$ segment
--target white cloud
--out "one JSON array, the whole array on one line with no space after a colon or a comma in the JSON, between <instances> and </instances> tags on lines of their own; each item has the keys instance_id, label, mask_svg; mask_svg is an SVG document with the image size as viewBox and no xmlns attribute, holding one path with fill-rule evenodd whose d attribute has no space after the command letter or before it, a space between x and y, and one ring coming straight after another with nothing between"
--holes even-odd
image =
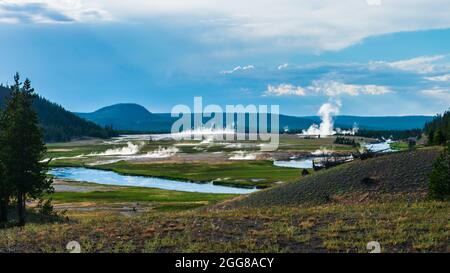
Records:
<instances>
[{"instance_id":1,"label":"white cloud","mask_svg":"<svg viewBox=\"0 0 450 273\"><path fill-rule=\"evenodd\" d=\"M423 92L421 93L427 96L427 97L431 97L439 100L443 102L444 103L450 103L450 90L444 89L438 87L434 87L434 88L421 91Z\"/></svg>"},{"instance_id":2,"label":"white cloud","mask_svg":"<svg viewBox=\"0 0 450 273\"><path fill-rule=\"evenodd\" d=\"M311 85L304 88L290 84L281 84L277 86L268 85L267 89L263 95L266 96L274 95L277 96L304 96L308 95L321 94L330 97L336 97L341 95L345 95L356 96L361 94L366 95L380 95L392 92L389 88L385 86L373 85L366 85L346 84L341 82L330 80L314 80Z\"/></svg>"},{"instance_id":3,"label":"white cloud","mask_svg":"<svg viewBox=\"0 0 450 273\"><path fill-rule=\"evenodd\" d=\"M368 85L346 84L341 82L335 81L327 81L321 80L319 81L313 81L312 85L308 88L318 93L322 93L330 97L333 97L345 94L345 95L356 96L360 94L369 95L380 95L392 92L388 87L384 86L370 84Z\"/></svg>"},{"instance_id":4,"label":"white cloud","mask_svg":"<svg viewBox=\"0 0 450 273\"><path fill-rule=\"evenodd\" d=\"M399 0L395 1L361 0L338 1L330 0L311 1L307 0L249 0L245 1L231 0L187 0L130 0L125 2L117 0L7 0L8 3L43 3L77 21L95 20L86 14L98 14L96 20L102 20L113 19L127 22L137 20L141 18L165 18L172 23L174 18L181 18L199 23L208 20L207 31L215 31L217 37L239 38L245 41L252 41L256 39L267 39L281 46L306 48L317 51L342 49L369 36L404 31L446 28L450 27L450 17L447 9L443 8L448 6L448 0ZM372 3L381 3L376 5Z\"/></svg>"},{"instance_id":5,"label":"white cloud","mask_svg":"<svg viewBox=\"0 0 450 273\"><path fill-rule=\"evenodd\" d=\"M366 85L346 84L338 81L320 80L315 80L312 84L308 89L313 91L316 93L321 93L327 96L333 97L338 96L343 94L347 95L354 96L361 94L374 95L378 95L385 94L391 92L389 88L385 86L371 85Z\"/></svg>"},{"instance_id":6,"label":"white cloud","mask_svg":"<svg viewBox=\"0 0 450 273\"><path fill-rule=\"evenodd\" d=\"M245 66L238 66L230 70L226 70L219 72L222 74L232 74L238 71L242 71L251 70L255 68L255 66L253 65L247 65Z\"/></svg>"},{"instance_id":7,"label":"white cloud","mask_svg":"<svg viewBox=\"0 0 450 273\"><path fill-rule=\"evenodd\" d=\"M306 95L305 91L302 87L296 86L289 84L281 84L277 86L268 85L267 89L264 93L263 96L293 96L291 95L298 96L304 96Z\"/></svg>"},{"instance_id":8,"label":"white cloud","mask_svg":"<svg viewBox=\"0 0 450 273\"><path fill-rule=\"evenodd\" d=\"M16 18L12 17L2 17L4 18L0 18L0 25L1 23L6 24L13 24L18 23L21 21ZM1 12L0 15L1 17Z\"/></svg>"},{"instance_id":9,"label":"white cloud","mask_svg":"<svg viewBox=\"0 0 450 273\"><path fill-rule=\"evenodd\" d=\"M426 77L424 78L430 81L445 82L450 81L450 74L446 74L444 75L436 76Z\"/></svg>"},{"instance_id":10,"label":"white cloud","mask_svg":"<svg viewBox=\"0 0 450 273\"><path fill-rule=\"evenodd\" d=\"M237 71L242 69L241 66L238 66L230 70L226 70L219 72L222 74L231 74Z\"/></svg>"},{"instance_id":11,"label":"white cloud","mask_svg":"<svg viewBox=\"0 0 450 273\"><path fill-rule=\"evenodd\" d=\"M444 71L450 68L448 64L439 62L442 61L449 56L443 55L435 55L433 56L421 56L410 59L396 61L392 62L378 61L369 63L369 68L374 69L386 68L387 67L399 70L423 74L431 73L439 71Z\"/></svg>"},{"instance_id":12,"label":"white cloud","mask_svg":"<svg viewBox=\"0 0 450 273\"><path fill-rule=\"evenodd\" d=\"M281 70L286 68L290 65L287 63L285 63L280 65L276 68L279 70Z\"/></svg>"},{"instance_id":13,"label":"white cloud","mask_svg":"<svg viewBox=\"0 0 450 273\"><path fill-rule=\"evenodd\" d=\"M0 2L0 23L46 23L62 23L89 22L106 21L112 19L111 15L97 3L99 1L69 0L5 0Z\"/></svg>"},{"instance_id":14,"label":"white cloud","mask_svg":"<svg viewBox=\"0 0 450 273\"><path fill-rule=\"evenodd\" d=\"M394 62L388 63L391 67L396 68L401 70L410 71L421 73L428 73L433 72L435 68L435 64L432 63L436 61L444 58L444 56L442 55L437 55L435 56L423 56L411 59Z\"/></svg>"}]
</instances>

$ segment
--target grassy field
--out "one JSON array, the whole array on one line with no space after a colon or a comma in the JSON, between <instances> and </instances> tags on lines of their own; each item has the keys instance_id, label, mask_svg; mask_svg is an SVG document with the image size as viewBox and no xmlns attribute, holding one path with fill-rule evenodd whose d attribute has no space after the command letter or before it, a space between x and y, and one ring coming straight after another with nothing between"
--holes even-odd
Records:
<instances>
[{"instance_id":1,"label":"grassy field","mask_svg":"<svg viewBox=\"0 0 450 273\"><path fill-rule=\"evenodd\" d=\"M390 144L390 148L393 150L400 151L408 150L409 148L409 144L406 142L395 142Z\"/></svg>"},{"instance_id":2,"label":"grassy field","mask_svg":"<svg viewBox=\"0 0 450 273\"><path fill-rule=\"evenodd\" d=\"M23 228L12 228L0 231L0 252L68 252L65 248L68 241L75 240L80 243L83 252L368 252L365 245L370 241L379 241L382 252L448 252L450 206L448 202L423 201L419 202L396 201L385 203L337 204L309 207L294 207L278 206L270 207L226 210L204 209L181 212L156 212L134 217L127 217L105 212L73 212L68 214L68 219L51 223L31 223Z\"/></svg>"},{"instance_id":3,"label":"grassy field","mask_svg":"<svg viewBox=\"0 0 450 273\"><path fill-rule=\"evenodd\" d=\"M114 148L118 145L106 144L102 142L104 141L97 139L91 139L93 140L77 141L68 142L60 143L50 143L46 145L47 149L47 153L46 158L67 157L71 157L79 155L86 154L102 152L106 151L108 149Z\"/></svg>"},{"instance_id":4,"label":"grassy field","mask_svg":"<svg viewBox=\"0 0 450 273\"><path fill-rule=\"evenodd\" d=\"M103 186L106 190L96 190L84 192L58 192L54 193L50 196L56 204L67 203L89 202L94 203L97 205L108 203L145 202L160 205L167 205L173 203L179 205L185 204L190 205L194 204L205 205L209 205L213 203L234 197L234 195L228 194L215 194L173 191L151 188L131 187Z\"/></svg>"},{"instance_id":5,"label":"grassy field","mask_svg":"<svg viewBox=\"0 0 450 273\"><path fill-rule=\"evenodd\" d=\"M307 139L303 139L299 138L294 135L290 135L286 136L280 135L280 139L279 150L284 151L297 151L312 152L317 150L323 148L331 150L345 152L349 152L354 151L354 147L350 145L334 144L335 138L333 137L322 138L316 139L317 138ZM355 141L369 141L369 139L355 137Z\"/></svg>"},{"instance_id":6,"label":"grassy field","mask_svg":"<svg viewBox=\"0 0 450 273\"><path fill-rule=\"evenodd\" d=\"M96 168L114 171L123 174L141 175L148 176L162 177L174 179L202 182L209 182L213 180L215 184L222 185L246 186L252 187L256 186L261 188L270 186L279 181L284 182L290 182L298 180L300 176L300 170L291 168L284 168L273 166L272 161L233 161L226 163L211 164L199 163L131 163L122 161L116 163L98 166Z\"/></svg>"}]
</instances>

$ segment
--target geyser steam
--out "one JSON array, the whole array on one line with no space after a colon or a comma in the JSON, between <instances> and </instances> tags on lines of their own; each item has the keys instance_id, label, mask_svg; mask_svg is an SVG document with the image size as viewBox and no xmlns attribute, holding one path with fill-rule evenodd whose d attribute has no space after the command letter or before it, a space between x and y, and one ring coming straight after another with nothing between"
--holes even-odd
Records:
<instances>
[{"instance_id":1,"label":"geyser steam","mask_svg":"<svg viewBox=\"0 0 450 273\"><path fill-rule=\"evenodd\" d=\"M105 152L97 153L93 153L89 155L94 156L113 156L132 155L136 154L140 151L141 147L145 144L143 142L136 144L135 144L130 141L128 141L126 146L118 148L114 148L106 150Z\"/></svg>"},{"instance_id":2,"label":"geyser steam","mask_svg":"<svg viewBox=\"0 0 450 273\"><path fill-rule=\"evenodd\" d=\"M319 109L318 113L321 117L321 122L319 126L315 124L311 125L307 130L303 130L302 133L304 135L319 135L324 136L333 135L337 132L332 128L334 127L333 116L339 113L340 108L340 104L325 103Z\"/></svg>"},{"instance_id":3,"label":"geyser steam","mask_svg":"<svg viewBox=\"0 0 450 273\"><path fill-rule=\"evenodd\" d=\"M302 135L327 136L335 135L336 133L340 134L349 135L354 135L358 130L356 123L351 130L343 130L339 128L334 129L334 125L333 116L339 114L341 105L339 102L334 104L329 102L322 105L319 110L317 114L321 116L321 121L320 125L313 124L306 130L302 130Z\"/></svg>"}]
</instances>

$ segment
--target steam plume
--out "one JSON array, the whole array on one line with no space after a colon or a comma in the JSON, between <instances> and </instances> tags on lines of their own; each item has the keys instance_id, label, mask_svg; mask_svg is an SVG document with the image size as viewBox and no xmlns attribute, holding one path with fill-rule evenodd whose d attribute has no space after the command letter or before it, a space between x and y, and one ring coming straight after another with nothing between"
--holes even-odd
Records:
<instances>
[{"instance_id":1,"label":"steam plume","mask_svg":"<svg viewBox=\"0 0 450 273\"><path fill-rule=\"evenodd\" d=\"M339 114L340 106L339 102L335 104L329 103L325 103L319 109L318 113L321 117L321 121L320 125L312 124L307 130L303 130L302 133L304 135L316 135L327 136L336 134L336 132L333 128L334 126L333 115Z\"/></svg>"},{"instance_id":2,"label":"steam plume","mask_svg":"<svg viewBox=\"0 0 450 273\"><path fill-rule=\"evenodd\" d=\"M354 135L358 132L358 128L356 124L354 124L352 130L343 130L339 128L334 128L334 123L333 116L339 114L341 106L340 101L334 104L329 102L322 105L319 110L317 114L321 116L321 121L320 125L314 124L310 126L307 130L302 130L302 135L329 136L337 134L348 135Z\"/></svg>"}]
</instances>

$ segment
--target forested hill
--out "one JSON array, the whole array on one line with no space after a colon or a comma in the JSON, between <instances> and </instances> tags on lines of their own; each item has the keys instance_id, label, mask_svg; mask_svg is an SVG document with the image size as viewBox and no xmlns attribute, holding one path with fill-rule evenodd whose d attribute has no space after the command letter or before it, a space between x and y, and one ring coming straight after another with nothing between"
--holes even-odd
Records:
<instances>
[{"instance_id":1,"label":"forested hill","mask_svg":"<svg viewBox=\"0 0 450 273\"><path fill-rule=\"evenodd\" d=\"M41 126L43 130L44 140L47 142L55 142L66 141L77 138L84 137L104 137L113 136L114 132L109 129L101 127L93 122L87 121L68 111L59 105L51 102L44 98L37 96L34 101L33 106L38 114ZM0 105L3 109L6 99L9 94L9 89L3 86L0 86Z\"/></svg>"},{"instance_id":2,"label":"forested hill","mask_svg":"<svg viewBox=\"0 0 450 273\"><path fill-rule=\"evenodd\" d=\"M444 144L450 141L450 109L441 115L437 115L431 122L426 123L424 130L425 134L427 134L428 138L429 144L436 145Z\"/></svg>"}]
</instances>

